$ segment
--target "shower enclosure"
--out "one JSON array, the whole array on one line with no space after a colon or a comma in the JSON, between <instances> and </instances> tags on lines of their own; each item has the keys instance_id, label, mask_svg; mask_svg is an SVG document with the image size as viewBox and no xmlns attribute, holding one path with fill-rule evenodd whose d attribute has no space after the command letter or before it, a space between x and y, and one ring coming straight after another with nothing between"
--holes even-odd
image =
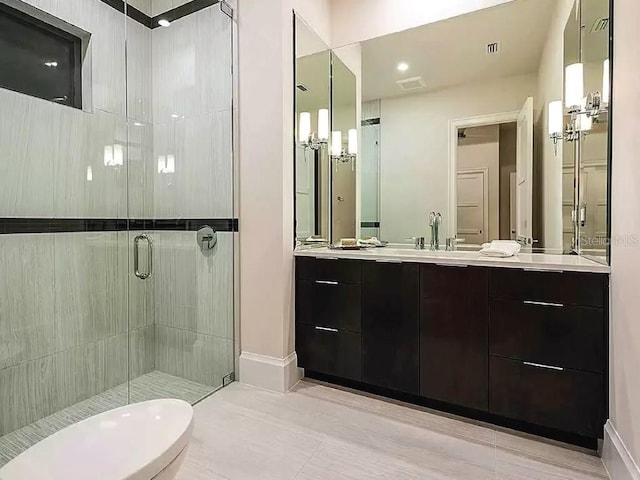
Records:
<instances>
[{"instance_id":1,"label":"shower enclosure","mask_svg":"<svg viewBox=\"0 0 640 480\"><path fill-rule=\"evenodd\" d=\"M169 397L195 403L234 379L234 241L238 223L234 213L232 126L233 92L232 10L219 0L0 0L0 466L41 439L78 420L132 402Z\"/></svg>"}]
</instances>

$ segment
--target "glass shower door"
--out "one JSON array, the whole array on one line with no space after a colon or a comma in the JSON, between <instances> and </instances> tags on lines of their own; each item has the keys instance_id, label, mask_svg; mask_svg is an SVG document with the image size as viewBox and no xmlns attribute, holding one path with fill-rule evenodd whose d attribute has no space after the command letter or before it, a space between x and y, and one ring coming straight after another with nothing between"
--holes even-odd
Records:
<instances>
[{"instance_id":1,"label":"glass shower door","mask_svg":"<svg viewBox=\"0 0 640 480\"><path fill-rule=\"evenodd\" d=\"M166 11L150 11L149 17L168 21L150 28L129 17L127 27L127 66L128 150L129 246L129 396L131 402L163 397L179 398L194 403L232 380L234 367L234 236L237 229L233 198L232 105L232 21L223 3L195 1L186 3L185 7Z\"/></svg>"}]
</instances>

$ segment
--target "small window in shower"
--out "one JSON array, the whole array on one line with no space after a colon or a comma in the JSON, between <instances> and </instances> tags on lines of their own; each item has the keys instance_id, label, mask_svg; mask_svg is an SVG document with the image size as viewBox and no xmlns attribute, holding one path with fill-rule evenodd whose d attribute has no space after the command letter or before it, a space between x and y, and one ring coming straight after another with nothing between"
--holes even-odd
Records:
<instances>
[{"instance_id":1,"label":"small window in shower","mask_svg":"<svg viewBox=\"0 0 640 480\"><path fill-rule=\"evenodd\" d=\"M32 96L80 109L82 108L82 39L68 32L0 2L0 87Z\"/></svg>"}]
</instances>

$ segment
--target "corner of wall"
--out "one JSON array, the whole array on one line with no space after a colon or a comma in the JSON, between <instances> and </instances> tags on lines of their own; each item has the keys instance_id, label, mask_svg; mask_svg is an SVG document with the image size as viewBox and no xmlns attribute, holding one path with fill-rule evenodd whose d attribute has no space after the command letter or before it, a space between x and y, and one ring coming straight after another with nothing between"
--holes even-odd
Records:
<instances>
[{"instance_id":1,"label":"corner of wall","mask_svg":"<svg viewBox=\"0 0 640 480\"><path fill-rule=\"evenodd\" d=\"M640 480L640 469L631 456L629 452L610 419L605 426L605 435L602 455L602 459L609 475L612 480Z\"/></svg>"},{"instance_id":2,"label":"corner of wall","mask_svg":"<svg viewBox=\"0 0 640 480\"><path fill-rule=\"evenodd\" d=\"M297 356L295 352L282 359L247 352L243 352L240 356L239 365L239 379L241 383L271 391L285 393L292 388L295 384L299 382L303 375L303 370L297 367Z\"/></svg>"}]
</instances>

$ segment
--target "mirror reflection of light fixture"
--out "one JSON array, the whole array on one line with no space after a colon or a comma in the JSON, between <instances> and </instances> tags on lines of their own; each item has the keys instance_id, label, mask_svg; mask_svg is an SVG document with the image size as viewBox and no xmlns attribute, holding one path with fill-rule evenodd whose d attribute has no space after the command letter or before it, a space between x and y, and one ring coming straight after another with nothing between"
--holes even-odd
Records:
<instances>
[{"instance_id":1,"label":"mirror reflection of light fixture","mask_svg":"<svg viewBox=\"0 0 640 480\"><path fill-rule=\"evenodd\" d=\"M579 110L579 107L584 96L584 67L582 63L575 63L566 67L565 86L565 105L569 110L569 114Z\"/></svg>"},{"instance_id":2,"label":"mirror reflection of light fixture","mask_svg":"<svg viewBox=\"0 0 640 480\"><path fill-rule=\"evenodd\" d=\"M298 127L298 137L299 145L306 148L317 150L328 143L329 133L329 109L319 109L318 114L318 129L317 136L312 132L311 119L311 112L301 112Z\"/></svg>"},{"instance_id":3,"label":"mirror reflection of light fixture","mask_svg":"<svg viewBox=\"0 0 640 480\"><path fill-rule=\"evenodd\" d=\"M607 58L603 63L603 81L602 98L601 98L603 105L608 105L610 100L610 60Z\"/></svg>"},{"instance_id":4,"label":"mirror reflection of light fixture","mask_svg":"<svg viewBox=\"0 0 640 480\"><path fill-rule=\"evenodd\" d=\"M348 154L353 156L357 155L358 151L358 141L357 130L355 129L350 129L348 132Z\"/></svg>"},{"instance_id":5,"label":"mirror reflection of light fixture","mask_svg":"<svg viewBox=\"0 0 640 480\"><path fill-rule=\"evenodd\" d=\"M104 148L104 165L113 167L124 166L124 149L123 145L119 144L112 145L106 145Z\"/></svg>"},{"instance_id":6,"label":"mirror reflection of light fixture","mask_svg":"<svg viewBox=\"0 0 640 480\"><path fill-rule=\"evenodd\" d=\"M349 129L347 136L347 150L343 148L342 131L336 131L332 132L331 149L331 158L344 162L348 162L356 159L358 148L358 134L357 129Z\"/></svg>"},{"instance_id":7,"label":"mirror reflection of light fixture","mask_svg":"<svg viewBox=\"0 0 640 480\"><path fill-rule=\"evenodd\" d=\"M559 100L550 102L548 108L548 127L549 137L553 140L555 154L557 157L557 147L558 141L563 139L563 102Z\"/></svg>"},{"instance_id":8,"label":"mirror reflection of light fixture","mask_svg":"<svg viewBox=\"0 0 640 480\"><path fill-rule=\"evenodd\" d=\"M158 174L171 174L175 173L175 155L159 155L158 158Z\"/></svg>"},{"instance_id":9,"label":"mirror reflection of light fixture","mask_svg":"<svg viewBox=\"0 0 640 480\"><path fill-rule=\"evenodd\" d=\"M582 63L574 63L565 68L565 94L564 103L572 120L563 128L562 124L563 114L563 107L562 102L554 101L549 104L549 136L554 143L557 156L557 142L563 139L569 142L577 141L591 130L594 122L598 122L600 115L607 112L610 100L610 60L606 58L603 62L602 85L602 93L596 92L584 96L584 67Z\"/></svg>"}]
</instances>

